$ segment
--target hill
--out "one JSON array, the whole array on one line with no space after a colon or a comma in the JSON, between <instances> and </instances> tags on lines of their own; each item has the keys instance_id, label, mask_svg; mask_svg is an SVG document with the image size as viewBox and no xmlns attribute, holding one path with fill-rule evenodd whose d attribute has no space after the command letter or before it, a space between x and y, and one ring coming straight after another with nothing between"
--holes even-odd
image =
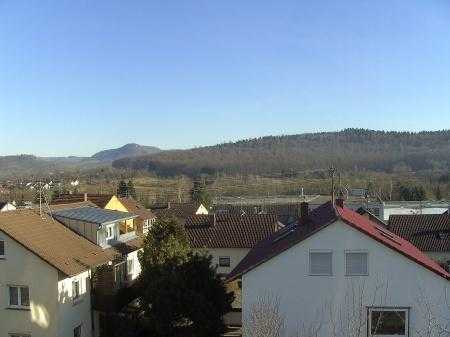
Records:
<instances>
[{"instance_id":1,"label":"hill","mask_svg":"<svg viewBox=\"0 0 450 337\"><path fill-rule=\"evenodd\" d=\"M123 158L128 157L134 157L146 155L153 154L157 153L161 151L159 148L151 146L145 146L133 143L129 143L119 148L104 150L95 154L90 158L102 161L112 161Z\"/></svg>"},{"instance_id":2,"label":"hill","mask_svg":"<svg viewBox=\"0 0 450 337\"><path fill-rule=\"evenodd\" d=\"M295 135L271 136L186 150L165 151L151 155L115 160L112 165L116 168L146 170L162 175L170 175L185 174L191 176L220 173L232 174L287 175L301 171L323 169L332 164L343 170L360 171L398 172L407 171L447 171L450 166L450 130L414 132L391 132L360 129L346 129L338 132L311 133Z\"/></svg>"}]
</instances>

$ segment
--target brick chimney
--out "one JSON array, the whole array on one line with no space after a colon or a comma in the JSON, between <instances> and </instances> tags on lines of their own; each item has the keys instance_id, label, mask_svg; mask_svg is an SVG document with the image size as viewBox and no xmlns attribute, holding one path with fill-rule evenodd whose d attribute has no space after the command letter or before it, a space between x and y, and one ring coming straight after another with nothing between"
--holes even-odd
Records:
<instances>
[{"instance_id":1,"label":"brick chimney","mask_svg":"<svg viewBox=\"0 0 450 337\"><path fill-rule=\"evenodd\" d=\"M340 207L343 208L344 206L344 199L341 197L339 197L335 199L335 205Z\"/></svg>"},{"instance_id":2,"label":"brick chimney","mask_svg":"<svg viewBox=\"0 0 450 337\"><path fill-rule=\"evenodd\" d=\"M309 206L308 202L305 201L300 203L300 217L303 217L308 215L309 211Z\"/></svg>"}]
</instances>

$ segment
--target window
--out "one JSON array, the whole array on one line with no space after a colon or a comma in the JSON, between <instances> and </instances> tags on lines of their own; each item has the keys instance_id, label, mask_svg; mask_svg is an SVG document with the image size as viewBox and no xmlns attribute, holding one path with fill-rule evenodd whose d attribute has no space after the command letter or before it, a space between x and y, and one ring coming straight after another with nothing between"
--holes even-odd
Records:
<instances>
[{"instance_id":1,"label":"window","mask_svg":"<svg viewBox=\"0 0 450 337\"><path fill-rule=\"evenodd\" d=\"M368 275L368 253L366 252L346 252L346 275L349 276L355 276Z\"/></svg>"},{"instance_id":2,"label":"window","mask_svg":"<svg viewBox=\"0 0 450 337\"><path fill-rule=\"evenodd\" d=\"M114 238L115 237L115 233L114 229L115 225L107 225L106 228L106 240L109 240Z\"/></svg>"},{"instance_id":3,"label":"window","mask_svg":"<svg viewBox=\"0 0 450 337\"><path fill-rule=\"evenodd\" d=\"M0 241L0 259L4 259L5 257L5 242L1 240Z\"/></svg>"},{"instance_id":4,"label":"window","mask_svg":"<svg viewBox=\"0 0 450 337\"><path fill-rule=\"evenodd\" d=\"M318 251L314 252L310 252L310 275L321 275L323 276L332 275L332 252L321 252Z\"/></svg>"},{"instance_id":5,"label":"window","mask_svg":"<svg viewBox=\"0 0 450 337\"><path fill-rule=\"evenodd\" d=\"M131 260L127 260L127 273L128 275L132 275L133 274L134 266L133 259L129 259Z\"/></svg>"},{"instance_id":6,"label":"window","mask_svg":"<svg viewBox=\"0 0 450 337\"><path fill-rule=\"evenodd\" d=\"M11 337L31 337L31 335L30 334L22 333L9 333L8 336Z\"/></svg>"},{"instance_id":7,"label":"window","mask_svg":"<svg viewBox=\"0 0 450 337\"><path fill-rule=\"evenodd\" d=\"M29 288L26 286L9 286L9 303L10 307L21 308L28 308L29 306Z\"/></svg>"},{"instance_id":8,"label":"window","mask_svg":"<svg viewBox=\"0 0 450 337\"><path fill-rule=\"evenodd\" d=\"M78 325L78 326L74 328L73 332L73 336L76 337L80 337L82 336L81 331L82 333L81 329L81 325Z\"/></svg>"},{"instance_id":9,"label":"window","mask_svg":"<svg viewBox=\"0 0 450 337\"><path fill-rule=\"evenodd\" d=\"M369 308L369 330L370 336L378 336L382 337L395 336L399 337L404 336L408 336L408 326L409 312L407 308Z\"/></svg>"},{"instance_id":10,"label":"window","mask_svg":"<svg viewBox=\"0 0 450 337\"><path fill-rule=\"evenodd\" d=\"M72 296L74 301L80 297L80 281L78 280L73 280L72 283Z\"/></svg>"},{"instance_id":11,"label":"window","mask_svg":"<svg viewBox=\"0 0 450 337\"><path fill-rule=\"evenodd\" d=\"M230 267L230 257L219 257L219 266L222 267Z\"/></svg>"}]
</instances>

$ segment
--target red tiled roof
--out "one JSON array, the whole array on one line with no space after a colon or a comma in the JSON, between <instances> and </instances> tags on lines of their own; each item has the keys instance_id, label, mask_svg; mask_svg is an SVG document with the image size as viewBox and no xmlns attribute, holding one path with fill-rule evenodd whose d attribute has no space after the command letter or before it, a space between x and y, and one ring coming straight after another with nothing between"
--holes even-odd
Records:
<instances>
[{"instance_id":1,"label":"red tiled roof","mask_svg":"<svg viewBox=\"0 0 450 337\"><path fill-rule=\"evenodd\" d=\"M288 249L324 228L340 219L345 223L390 248L428 269L445 278L450 278L450 274L413 245L407 241L361 215L347 208L343 208L335 206L330 201L313 210L307 217L301 218L298 225L288 226L279 231L268 238L258 243L230 274L227 281L235 279L245 273L275 256Z\"/></svg>"},{"instance_id":2,"label":"red tiled roof","mask_svg":"<svg viewBox=\"0 0 450 337\"><path fill-rule=\"evenodd\" d=\"M389 219L389 230L409 241L421 250L423 251L446 252L450 251L450 217L447 211L446 213L440 214L391 215Z\"/></svg>"},{"instance_id":3,"label":"red tiled roof","mask_svg":"<svg viewBox=\"0 0 450 337\"><path fill-rule=\"evenodd\" d=\"M51 204L63 204L80 202L85 201L85 195L83 194L64 194L52 200ZM88 201L90 201L98 206L98 207L103 208L106 206L113 196L114 195L104 194L87 194L86 196Z\"/></svg>"},{"instance_id":4,"label":"red tiled roof","mask_svg":"<svg viewBox=\"0 0 450 337\"><path fill-rule=\"evenodd\" d=\"M190 216L194 215L200 206L200 203L190 202L188 203L170 203L164 208L153 208L152 210L157 216L161 218L170 217L178 218L183 220Z\"/></svg>"},{"instance_id":5,"label":"red tiled roof","mask_svg":"<svg viewBox=\"0 0 450 337\"><path fill-rule=\"evenodd\" d=\"M269 236L276 231L279 227L276 216L264 214L258 215L237 215L223 214L211 215L194 215L187 218L185 222L185 227L189 241L194 248L251 248L255 246L257 242Z\"/></svg>"}]
</instances>

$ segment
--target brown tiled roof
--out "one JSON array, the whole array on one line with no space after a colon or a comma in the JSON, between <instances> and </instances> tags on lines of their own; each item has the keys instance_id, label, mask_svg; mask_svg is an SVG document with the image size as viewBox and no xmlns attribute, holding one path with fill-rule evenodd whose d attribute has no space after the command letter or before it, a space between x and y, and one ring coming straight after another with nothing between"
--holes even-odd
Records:
<instances>
[{"instance_id":1,"label":"brown tiled roof","mask_svg":"<svg viewBox=\"0 0 450 337\"><path fill-rule=\"evenodd\" d=\"M85 201L85 195L83 194L64 194L52 200L52 204L63 204L79 202ZM98 207L103 208L106 206L113 196L114 195L106 194L87 194L87 200L90 201L98 206Z\"/></svg>"},{"instance_id":2,"label":"brown tiled roof","mask_svg":"<svg viewBox=\"0 0 450 337\"><path fill-rule=\"evenodd\" d=\"M154 219L156 217L154 213L147 209L135 200L130 198L119 198L120 201L124 206L127 210L127 211L132 213L138 215L140 220Z\"/></svg>"},{"instance_id":3,"label":"brown tiled roof","mask_svg":"<svg viewBox=\"0 0 450 337\"><path fill-rule=\"evenodd\" d=\"M172 217L180 219L185 219L190 216L194 215L199 208L200 204L196 203L169 203L167 207L163 208L153 208L152 210L156 215L156 216L161 218L168 217Z\"/></svg>"},{"instance_id":4,"label":"brown tiled roof","mask_svg":"<svg viewBox=\"0 0 450 337\"><path fill-rule=\"evenodd\" d=\"M15 210L17 211L4 212L0 213L0 230L51 265L65 274L71 276L78 274L92 267L106 262L112 259L112 255L86 239L78 235L55 220L44 214L40 216L38 210Z\"/></svg>"},{"instance_id":5,"label":"brown tiled roof","mask_svg":"<svg viewBox=\"0 0 450 337\"><path fill-rule=\"evenodd\" d=\"M280 228L275 215L264 214L252 215L240 215L222 214L214 215L210 214L208 215L194 215L187 218L185 222L185 228L192 247L197 248L251 248L255 246L257 242L269 236Z\"/></svg>"},{"instance_id":6,"label":"brown tiled roof","mask_svg":"<svg viewBox=\"0 0 450 337\"><path fill-rule=\"evenodd\" d=\"M416 247L408 241L387 230L385 227L375 223L348 208L335 206L331 202L327 202L309 213L307 217L302 217L297 225L287 226L271 236L257 244L228 276L228 281L232 281L252 269L297 244L338 220L340 220L357 230L386 246L396 251L433 272L445 278L450 278L450 274L423 253Z\"/></svg>"},{"instance_id":7,"label":"brown tiled roof","mask_svg":"<svg viewBox=\"0 0 450 337\"><path fill-rule=\"evenodd\" d=\"M450 217L447 212L443 214L426 214L404 215L391 215L389 219L389 229L393 232L414 244L417 247L421 250L427 252L450 252Z\"/></svg>"},{"instance_id":8,"label":"brown tiled roof","mask_svg":"<svg viewBox=\"0 0 450 337\"><path fill-rule=\"evenodd\" d=\"M68 203L62 204L64 203L59 204L49 205L50 211L57 211L67 209L72 209L86 207L98 207L97 205L90 201L83 201L79 202Z\"/></svg>"}]
</instances>

